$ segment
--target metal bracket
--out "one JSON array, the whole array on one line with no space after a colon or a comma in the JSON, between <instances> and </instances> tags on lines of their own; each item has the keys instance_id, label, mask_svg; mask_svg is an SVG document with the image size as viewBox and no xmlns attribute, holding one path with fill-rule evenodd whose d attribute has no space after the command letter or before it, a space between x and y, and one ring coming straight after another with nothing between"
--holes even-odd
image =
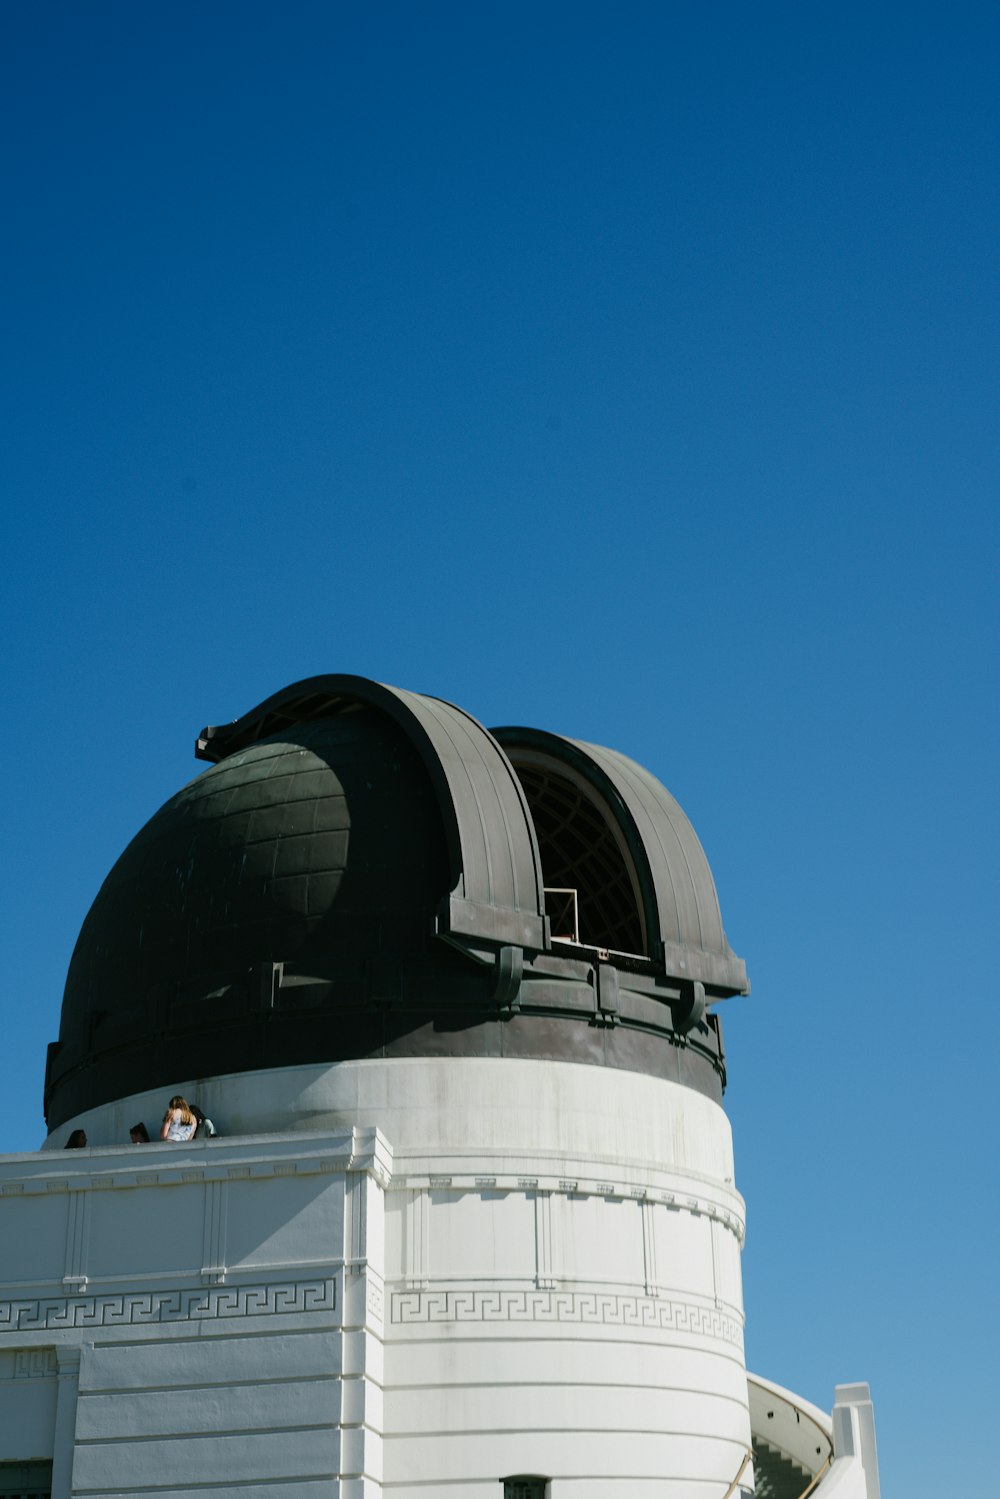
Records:
<instances>
[{"instance_id":1,"label":"metal bracket","mask_svg":"<svg viewBox=\"0 0 1000 1499\"><path fill-rule=\"evenodd\" d=\"M680 1000L671 1005L675 1028L680 1034L685 1036L703 1022L706 1013L707 1005L705 986L699 981L681 981L681 995Z\"/></svg>"},{"instance_id":2,"label":"metal bracket","mask_svg":"<svg viewBox=\"0 0 1000 1499\"><path fill-rule=\"evenodd\" d=\"M520 946L504 945L498 950L494 972L494 983L491 997L499 1007L515 1013L520 1009L519 996L523 971L523 950Z\"/></svg>"},{"instance_id":3,"label":"metal bracket","mask_svg":"<svg viewBox=\"0 0 1000 1499\"><path fill-rule=\"evenodd\" d=\"M595 996L595 1019L598 1024L616 1025L620 1018L620 987L618 970L610 963L598 963L592 971Z\"/></svg>"}]
</instances>

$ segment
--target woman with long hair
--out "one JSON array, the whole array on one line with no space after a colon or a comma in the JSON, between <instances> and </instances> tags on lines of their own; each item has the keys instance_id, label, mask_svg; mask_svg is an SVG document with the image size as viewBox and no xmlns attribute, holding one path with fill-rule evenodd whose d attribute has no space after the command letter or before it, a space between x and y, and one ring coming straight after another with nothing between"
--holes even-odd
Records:
<instances>
[{"instance_id":1,"label":"woman with long hair","mask_svg":"<svg viewBox=\"0 0 1000 1499\"><path fill-rule=\"evenodd\" d=\"M176 1094L170 1101L164 1116L159 1139L166 1141L185 1142L193 1138L196 1127L196 1120L185 1098Z\"/></svg>"}]
</instances>

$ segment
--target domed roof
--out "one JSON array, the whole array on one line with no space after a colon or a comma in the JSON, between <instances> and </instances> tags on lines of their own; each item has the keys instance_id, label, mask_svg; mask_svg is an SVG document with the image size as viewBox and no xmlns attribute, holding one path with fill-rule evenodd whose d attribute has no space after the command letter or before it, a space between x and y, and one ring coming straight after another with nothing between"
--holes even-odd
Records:
<instances>
[{"instance_id":1,"label":"domed roof","mask_svg":"<svg viewBox=\"0 0 1000 1499\"><path fill-rule=\"evenodd\" d=\"M377 1055L513 1055L584 1061L661 1073L717 1095L725 1076L719 1027L706 1003L747 988L743 966L726 944L710 870L689 822L663 787L639 766L616 753L527 729L488 730L451 703L348 676L322 676L292 685L228 726L203 730L195 753L214 764L168 801L131 842L107 877L81 930L67 979L59 1041L50 1048L45 1097L50 1128L97 1104L186 1078Z\"/></svg>"}]
</instances>

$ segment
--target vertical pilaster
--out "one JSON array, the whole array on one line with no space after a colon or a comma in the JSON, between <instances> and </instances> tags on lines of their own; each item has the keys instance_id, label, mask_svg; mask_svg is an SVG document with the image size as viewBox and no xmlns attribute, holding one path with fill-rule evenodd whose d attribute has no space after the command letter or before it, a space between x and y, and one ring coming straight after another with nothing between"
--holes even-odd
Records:
<instances>
[{"instance_id":1,"label":"vertical pilaster","mask_svg":"<svg viewBox=\"0 0 1000 1499\"><path fill-rule=\"evenodd\" d=\"M721 1254L719 1240L721 1226L717 1220L713 1218L710 1222L713 1282L713 1293L716 1307L722 1307L724 1298L724 1290L721 1263Z\"/></svg>"},{"instance_id":2,"label":"vertical pilaster","mask_svg":"<svg viewBox=\"0 0 1000 1499\"><path fill-rule=\"evenodd\" d=\"M81 1345L57 1345L55 1350L58 1370L56 1413L53 1452L52 1499L71 1499L73 1458L75 1443L76 1417L81 1357Z\"/></svg>"},{"instance_id":3,"label":"vertical pilaster","mask_svg":"<svg viewBox=\"0 0 1000 1499\"><path fill-rule=\"evenodd\" d=\"M556 1283L554 1277L552 1193L547 1191L540 1191L535 1193L536 1251L536 1285L541 1289L552 1289Z\"/></svg>"},{"instance_id":4,"label":"vertical pilaster","mask_svg":"<svg viewBox=\"0 0 1000 1499\"><path fill-rule=\"evenodd\" d=\"M643 1199L640 1205L643 1241L645 1292L650 1296L657 1296L659 1292L656 1263L655 1234L655 1225L654 1214L657 1209L655 1204L647 1199Z\"/></svg>"},{"instance_id":5,"label":"vertical pilaster","mask_svg":"<svg viewBox=\"0 0 1000 1499\"><path fill-rule=\"evenodd\" d=\"M423 1289L427 1287L429 1248L428 1198L426 1190L418 1188L408 1191L405 1212L405 1279L407 1289Z\"/></svg>"},{"instance_id":6,"label":"vertical pilaster","mask_svg":"<svg viewBox=\"0 0 1000 1499\"><path fill-rule=\"evenodd\" d=\"M228 1183L225 1179L207 1181L205 1191L201 1279L206 1284L223 1284L226 1277L226 1248L228 1201Z\"/></svg>"},{"instance_id":7,"label":"vertical pilaster","mask_svg":"<svg viewBox=\"0 0 1000 1499\"><path fill-rule=\"evenodd\" d=\"M383 1311L385 1266L384 1245L384 1189L365 1168L347 1172L344 1194L343 1253L344 1261L342 1322L344 1343L343 1374L341 1386L341 1430L340 1499L374 1499L381 1494L383 1423Z\"/></svg>"},{"instance_id":8,"label":"vertical pilaster","mask_svg":"<svg viewBox=\"0 0 1000 1499\"><path fill-rule=\"evenodd\" d=\"M65 1261L63 1284L64 1290L69 1294L85 1289L87 1282L87 1256L90 1215L90 1181L85 1179L73 1183L69 1190Z\"/></svg>"}]
</instances>

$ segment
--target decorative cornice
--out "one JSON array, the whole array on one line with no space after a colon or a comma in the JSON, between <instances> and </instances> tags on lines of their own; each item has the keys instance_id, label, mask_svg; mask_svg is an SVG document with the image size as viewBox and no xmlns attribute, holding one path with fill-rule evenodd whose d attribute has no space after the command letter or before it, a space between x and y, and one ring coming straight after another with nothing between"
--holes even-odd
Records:
<instances>
[{"instance_id":1,"label":"decorative cornice","mask_svg":"<svg viewBox=\"0 0 1000 1499\"><path fill-rule=\"evenodd\" d=\"M579 1197L596 1197L665 1206L670 1209L686 1211L717 1221L732 1232L742 1245L746 1225L741 1213L707 1192L692 1190L688 1185L672 1190L657 1184L644 1184L579 1177L571 1179L554 1175L521 1175L500 1173L486 1177L479 1174L454 1172L450 1174L412 1174L393 1177L389 1191L446 1191L456 1195L471 1192L524 1192Z\"/></svg>"},{"instance_id":2,"label":"decorative cornice","mask_svg":"<svg viewBox=\"0 0 1000 1499\"><path fill-rule=\"evenodd\" d=\"M111 1149L103 1146L86 1153L75 1153L71 1162L59 1151L48 1150L0 1158L0 1196L15 1196L155 1186L181 1186L215 1181L266 1178L276 1176L352 1173L369 1175L382 1187L388 1186L392 1171L392 1149L376 1127L356 1127L332 1132L306 1132L296 1135L220 1138L176 1144Z\"/></svg>"}]
</instances>

